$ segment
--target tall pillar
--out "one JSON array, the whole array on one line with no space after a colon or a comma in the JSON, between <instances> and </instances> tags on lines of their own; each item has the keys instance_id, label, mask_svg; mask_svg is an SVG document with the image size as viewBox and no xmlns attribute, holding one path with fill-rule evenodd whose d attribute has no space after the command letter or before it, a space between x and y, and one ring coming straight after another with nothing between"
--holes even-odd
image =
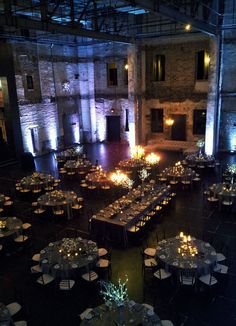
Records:
<instances>
[{"instance_id":1,"label":"tall pillar","mask_svg":"<svg viewBox=\"0 0 236 326\"><path fill-rule=\"evenodd\" d=\"M137 45L130 45L128 48L128 64L129 68L128 75L128 88L129 110L129 119L130 133L129 142L131 146L138 144L142 141L142 98L141 94L142 80L141 75L142 77L141 68L142 64L141 54L140 56L141 51L141 47Z\"/></svg>"},{"instance_id":2,"label":"tall pillar","mask_svg":"<svg viewBox=\"0 0 236 326\"><path fill-rule=\"evenodd\" d=\"M219 69L219 40L215 37L210 38L210 54L209 77L209 85L208 90L207 109L206 126L205 139L205 151L208 155L212 155L217 149L218 138L217 131L219 115L218 96L218 91L219 77L218 73Z\"/></svg>"},{"instance_id":3,"label":"tall pillar","mask_svg":"<svg viewBox=\"0 0 236 326\"><path fill-rule=\"evenodd\" d=\"M78 47L78 54L80 61L78 64L79 78L80 100L80 109L82 121L83 135L83 140L86 142L96 142L96 119L95 96L95 89L94 72L93 51L92 47Z\"/></svg>"}]
</instances>

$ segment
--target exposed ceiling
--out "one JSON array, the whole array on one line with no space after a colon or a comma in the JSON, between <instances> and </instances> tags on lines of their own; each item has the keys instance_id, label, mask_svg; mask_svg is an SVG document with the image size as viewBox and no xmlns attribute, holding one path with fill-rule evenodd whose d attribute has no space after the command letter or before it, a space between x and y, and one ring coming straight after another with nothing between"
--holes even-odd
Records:
<instances>
[{"instance_id":1,"label":"exposed ceiling","mask_svg":"<svg viewBox=\"0 0 236 326\"><path fill-rule=\"evenodd\" d=\"M221 13L223 9L218 6L224 1L216 0L168 0L134 0L132 1L124 0L17 0L0 0L0 25L10 28L21 29L33 29L50 33L65 34L79 36L88 41L92 39L109 40L120 42L131 43L139 39L186 33L184 29L184 24L191 24L191 32L200 31L212 35L217 34L222 18Z\"/></svg>"}]
</instances>

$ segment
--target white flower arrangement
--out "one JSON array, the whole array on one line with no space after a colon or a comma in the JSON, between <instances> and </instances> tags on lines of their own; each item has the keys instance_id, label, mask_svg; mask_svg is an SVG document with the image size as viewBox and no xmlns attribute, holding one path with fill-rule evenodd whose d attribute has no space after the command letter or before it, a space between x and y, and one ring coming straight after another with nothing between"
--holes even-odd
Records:
<instances>
[{"instance_id":1,"label":"white flower arrangement","mask_svg":"<svg viewBox=\"0 0 236 326\"><path fill-rule=\"evenodd\" d=\"M236 174L236 163L229 165L226 170L229 174L233 175Z\"/></svg>"},{"instance_id":2,"label":"white flower arrangement","mask_svg":"<svg viewBox=\"0 0 236 326\"><path fill-rule=\"evenodd\" d=\"M133 185L134 185L134 181L129 178L127 178L122 184L123 187L125 188L132 189Z\"/></svg>"},{"instance_id":3,"label":"white flower arrangement","mask_svg":"<svg viewBox=\"0 0 236 326\"><path fill-rule=\"evenodd\" d=\"M142 182L143 182L149 177L150 173L148 173L146 169L143 168L143 169L139 171L139 177Z\"/></svg>"},{"instance_id":4,"label":"white flower arrangement","mask_svg":"<svg viewBox=\"0 0 236 326\"><path fill-rule=\"evenodd\" d=\"M203 139L199 139L196 144L196 145L198 148L202 148L205 144L205 140Z\"/></svg>"}]
</instances>

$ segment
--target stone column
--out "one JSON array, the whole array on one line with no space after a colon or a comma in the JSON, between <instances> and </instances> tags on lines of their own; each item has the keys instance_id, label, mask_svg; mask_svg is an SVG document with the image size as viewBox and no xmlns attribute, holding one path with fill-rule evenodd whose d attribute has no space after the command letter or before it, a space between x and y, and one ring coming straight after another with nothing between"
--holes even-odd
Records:
<instances>
[{"instance_id":1,"label":"stone column","mask_svg":"<svg viewBox=\"0 0 236 326\"><path fill-rule=\"evenodd\" d=\"M130 133L129 142L131 146L138 144L142 141L142 99L141 94L142 80L141 75L142 77L142 73L141 66L142 68L141 51L141 47L137 45L130 45L128 48L128 64L129 68L128 75L128 89L129 111L129 117Z\"/></svg>"},{"instance_id":2,"label":"stone column","mask_svg":"<svg viewBox=\"0 0 236 326\"><path fill-rule=\"evenodd\" d=\"M208 155L212 155L215 152L217 140L217 125L218 113L217 115L218 109L218 77L219 79L218 72L218 63L219 57L218 59L219 54L217 50L218 50L218 41L216 37L212 37L210 40L210 54L209 77L208 95L207 104L207 114L206 121L205 144L205 151Z\"/></svg>"},{"instance_id":3,"label":"stone column","mask_svg":"<svg viewBox=\"0 0 236 326\"><path fill-rule=\"evenodd\" d=\"M82 119L83 136L85 142L96 142L96 117L95 98L95 94L94 71L94 64L92 55L93 51L92 47L78 47L78 53L80 62L78 63L79 79L80 101L80 108Z\"/></svg>"}]
</instances>

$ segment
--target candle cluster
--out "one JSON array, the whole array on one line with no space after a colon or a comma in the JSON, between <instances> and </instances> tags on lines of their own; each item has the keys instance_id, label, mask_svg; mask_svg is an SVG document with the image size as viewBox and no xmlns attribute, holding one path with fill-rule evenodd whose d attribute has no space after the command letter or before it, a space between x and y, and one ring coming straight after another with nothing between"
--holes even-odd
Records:
<instances>
[{"instance_id":1,"label":"candle cluster","mask_svg":"<svg viewBox=\"0 0 236 326\"><path fill-rule=\"evenodd\" d=\"M6 228L6 221L4 221L0 220L0 229L2 229Z\"/></svg>"},{"instance_id":2,"label":"candle cluster","mask_svg":"<svg viewBox=\"0 0 236 326\"><path fill-rule=\"evenodd\" d=\"M131 158L136 159L142 159L144 157L145 151L143 147L139 145L132 147L131 150Z\"/></svg>"},{"instance_id":3,"label":"candle cluster","mask_svg":"<svg viewBox=\"0 0 236 326\"><path fill-rule=\"evenodd\" d=\"M83 249L79 240L77 239L79 238L65 238L63 239L59 249L59 253L68 258L72 258L78 256L83 250Z\"/></svg>"},{"instance_id":4,"label":"candle cluster","mask_svg":"<svg viewBox=\"0 0 236 326\"><path fill-rule=\"evenodd\" d=\"M160 157L154 153L149 153L151 154L148 154L145 158L146 163L150 165L155 165L159 163L160 159Z\"/></svg>"},{"instance_id":5,"label":"candle cluster","mask_svg":"<svg viewBox=\"0 0 236 326\"><path fill-rule=\"evenodd\" d=\"M183 257L189 256L193 257L197 255L198 253L197 247L193 245L193 240L190 235L186 235L182 232L181 231L179 235L180 241L180 246L177 250L179 255L180 255Z\"/></svg>"}]
</instances>

